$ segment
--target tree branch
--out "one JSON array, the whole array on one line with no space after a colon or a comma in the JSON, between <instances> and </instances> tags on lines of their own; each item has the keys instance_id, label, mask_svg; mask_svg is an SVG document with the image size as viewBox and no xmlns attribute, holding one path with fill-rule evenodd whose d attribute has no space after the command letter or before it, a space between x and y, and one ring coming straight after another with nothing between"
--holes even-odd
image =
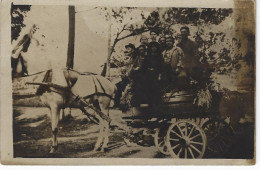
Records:
<instances>
[{"instance_id":1,"label":"tree branch","mask_svg":"<svg viewBox=\"0 0 260 170\"><path fill-rule=\"evenodd\" d=\"M129 34L123 37L119 38L120 34L125 30L127 29L125 29L128 24L126 24L122 27L124 28L119 32L118 32L113 44L111 48L111 51L109 55L111 56L113 54L115 46L116 46L117 42L118 42L129 37L141 34L142 33L149 31L149 29L145 29L137 33L135 32Z\"/></svg>"},{"instance_id":2,"label":"tree branch","mask_svg":"<svg viewBox=\"0 0 260 170\"><path fill-rule=\"evenodd\" d=\"M148 29L143 29L145 30L138 32L140 33L136 33L134 32L125 36L118 39L118 41L119 41L132 36L138 35L142 33L147 32L150 30Z\"/></svg>"},{"instance_id":3,"label":"tree branch","mask_svg":"<svg viewBox=\"0 0 260 170\"><path fill-rule=\"evenodd\" d=\"M128 23L124 25L122 30L118 33L118 36L125 30L126 30L126 26L128 25ZM117 38L118 38L118 37L117 37Z\"/></svg>"},{"instance_id":4,"label":"tree branch","mask_svg":"<svg viewBox=\"0 0 260 170\"><path fill-rule=\"evenodd\" d=\"M116 37L112 46L111 53L112 55L113 49L114 47L117 42L119 41L118 38L123 31L125 30L127 29L125 29L128 24L128 23L124 25L121 31L117 33Z\"/></svg>"}]
</instances>

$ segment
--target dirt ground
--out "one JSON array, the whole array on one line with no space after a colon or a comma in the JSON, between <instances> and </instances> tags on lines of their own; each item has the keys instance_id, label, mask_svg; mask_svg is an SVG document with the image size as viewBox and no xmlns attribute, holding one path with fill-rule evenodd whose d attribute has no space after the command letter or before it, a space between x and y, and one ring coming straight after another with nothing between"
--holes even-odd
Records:
<instances>
[{"instance_id":1,"label":"dirt ground","mask_svg":"<svg viewBox=\"0 0 260 170\"><path fill-rule=\"evenodd\" d=\"M87 158L100 157L104 158L108 157L121 158L171 158L160 153L155 146L127 146L124 141L125 135L122 131L115 130L110 133L108 146L110 148L105 152L94 152L93 149L98 136L99 130L98 125L88 122L85 115L78 109L72 109L72 119L68 121L60 122L59 127L58 138L59 146L57 152L54 154L49 154L51 146L51 135L52 137L51 126L49 116L49 111L47 108L39 107L14 107L13 116L13 125L14 157L40 158L47 157L70 158ZM221 158L252 158L254 150L254 131L252 126L247 126L239 129L242 129L232 139L234 144L230 150L226 155L221 155ZM110 117L118 122L122 121L122 113L118 110L110 110ZM207 151L203 158L220 158L219 155L215 155Z\"/></svg>"},{"instance_id":2,"label":"dirt ground","mask_svg":"<svg viewBox=\"0 0 260 170\"><path fill-rule=\"evenodd\" d=\"M72 109L72 119L68 121L60 122L58 136L59 146L57 152L54 154L48 154L51 146L51 126L49 116L48 117L49 112L47 108L35 107L37 108L27 107L14 107L14 157L39 157L37 158L45 157L64 157L79 158L102 157L129 158L133 157L138 158L166 157L164 155L160 154L155 146L147 147L138 146L132 147L127 147L123 141L124 133L119 131L110 134L108 146L109 146L109 150L103 153L99 152L94 152L93 149L98 136L99 130L98 125L88 122L85 115L83 115L79 109ZM120 111L114 110L110 112L110 116L114 116L119 117Z\"/></svg>"}]
</instances>

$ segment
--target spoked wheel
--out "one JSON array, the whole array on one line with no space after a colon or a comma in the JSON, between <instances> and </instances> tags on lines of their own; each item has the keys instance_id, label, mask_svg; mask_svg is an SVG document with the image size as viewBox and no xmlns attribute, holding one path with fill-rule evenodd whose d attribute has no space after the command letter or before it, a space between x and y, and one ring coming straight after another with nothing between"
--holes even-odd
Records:
<instances>
[{"instance_id":1,"label":"spoked wheel","mask_svg":"<svg viewBox=\"0 0 260 170\"><path fill-rule=\"evenodd\" d=\"M202 127L207 137L208 144L207 147L208 151L214 154L220 154L222 155L227 153L232 144L232 139L234 135L234 132L232 127L227 123L224 120L214 119L206 122Z\"/></svg>"},{"instance_id":2,"label":"spoked wheel","mask_svg":"<svg viewBox=\"0 0 260 170\"><path fill-rule=\"evenodd\" d=\"M167 138L166 136L167 142L167 147L170 154L173 158L202 158L205 152L206 148L207 141L205 133L203 131L200 126L199 126L195 123L189 120L181 120L172 124L169 128L167 132Z\"/></svg>"},{"instance_id":3,"label":"spoked wheel","mask_svg":"<svg viewBox=\"0 0 260 170\"><path fill-rule=\"evenodd\" d=\"M164 126L160 128L158 128L155 130L154 141L155 145L160 152L165 155L170 155L170 154L167 148L166 144L166 140L167 130L169 126Z\"/></svg>"}]
</instances>

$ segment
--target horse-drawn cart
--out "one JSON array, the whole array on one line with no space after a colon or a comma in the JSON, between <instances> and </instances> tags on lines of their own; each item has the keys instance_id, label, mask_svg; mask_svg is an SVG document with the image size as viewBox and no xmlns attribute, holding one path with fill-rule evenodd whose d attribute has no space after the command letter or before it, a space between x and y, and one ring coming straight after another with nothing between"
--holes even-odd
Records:
<instances>
[{"instance_id":1,"label":"horse-drawn cart","mask_svg":"<svg viewBox=\"0 0 260 170\"><path fill-rule=\"evenodd\" d=\"M145 146L154 144L160 152L166 155L170 155L174 158L202 158L204 155L207 148L207 140L209 144L211 151L218 151L223 144L216 140L222 130L229 126L227 123L218 117L218 110L219 106L216 104L212 104L211 107L198 106L198 93L193 93L193 94L183 91L175 93L166 93L161 103L153 106L146 104L141 104L137 107L132 107L128 109L123 118L127 124L121 124L108 117L107 111L110 102L107 102L106 108L103 105L103 110L96 106L94 102L100 96L106 97L107 101L110 101L113 94L113 87L111 83L111 87L107 79L90 75L91 79L96 80L92 83L95 85L96 92L92 95L85 97L82 95L80 89L83 89L86 82L85 78L89 83L89 79L86 79L85 75L76 74L76 78L72 78L72 74L68 74L69 79L66 81L76 79L76 85L70 86L61 86L52 82L30 83L28 84L47 86L47 92L42 95L48 95L47 98L50 106L54 106L52 114L58 115L60 113L54 108L60 107L71 107L68 104L72 101L77 103L78 106L89 119L99 123L104 134L108 134L106 130L108 127L108 122L113 122L113 124L117 126L132 137L132 142ZM52 123L53 137L53 144L51 152L55 151L58 145L57 140L57 123ZM107 144L109 136L103 137L99 139L94 149L98 149L101 145L104 148ZM95 111L96 114L90 114L85 110L85 106ZM52 122L57 122L56 116L52 116ZM108 85L103 86L101 82L108 83ZM68 70L64 70L69 73L73 71ZM214 103L219 103L218 101L214 100ZM110 91L111 95L106 94ZM103 99L100 99L102 105ZM221 97L221 95L213 95ZM52 97L56 95L56 99ZM110 87L106 89L105 87Z\"/></svg>"}]
</instances>

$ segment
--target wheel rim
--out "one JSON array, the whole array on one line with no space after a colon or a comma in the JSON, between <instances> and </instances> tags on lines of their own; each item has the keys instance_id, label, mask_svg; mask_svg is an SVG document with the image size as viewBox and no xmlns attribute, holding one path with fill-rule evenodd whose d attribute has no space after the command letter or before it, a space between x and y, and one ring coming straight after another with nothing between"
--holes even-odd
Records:
<instances>
[{"instance_id":1,"label":"wheel rim","mask_svg":"<svg viewBox=\"0 0 260 170\"><path fill-rule=\"evenodd\" d=\"M167 146L165 140L166 142L166 132L165 132L167 129L167 127L162 127L164 128L157 128L155 132L154 141L155 145L160 152L165 155L170 155L169 150L168 152Z\"/></svg>"},{"instance_id":2,"label":"wheel rim","mask_svg":"<svg viewBox=\"0 0 260 170\"><path fill-rule=\"evenodd\" d=\"M187 120L180 120L170 126L167 132L167 147L170 154L173 158L202 158L205 152L206 146L207 141L205 133L202 130L197 124L191 121Z\"/></svg>"},{"instance_id":3,"label":"wheel rim","mask_svg":"<svg viewBox=\"0 0 260 170\"><path fill-rule=\"evenodd\" d=\"M228 150L232 144L232 137L234 134L233 130L229 124L222 120L210 120L204 124L203 127L202 127L206 135L208 140L208 144L207 148L210 152L218 154L225 154Z\"/></svg>"}]
</instances>

